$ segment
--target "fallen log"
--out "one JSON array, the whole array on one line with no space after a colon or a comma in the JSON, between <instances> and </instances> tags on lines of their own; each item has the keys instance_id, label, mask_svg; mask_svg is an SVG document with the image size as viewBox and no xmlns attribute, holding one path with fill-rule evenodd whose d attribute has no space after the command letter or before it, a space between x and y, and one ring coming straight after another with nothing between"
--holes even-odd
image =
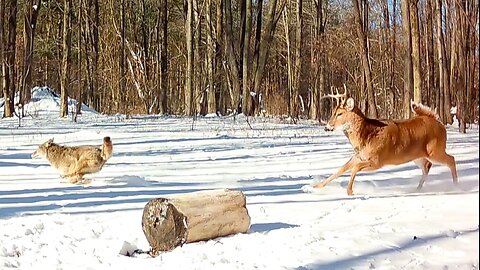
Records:
<instances>
[{"instance_id":1,"label":"fallen log","mask_svg":"<svg viewBox=\"0 0 480 270\"><path fill-rule=\"evenodd\" d=\"M184 244L198 241L207 240L238 233L246 233L250 226L250 217L246 208L246 196L240 191L236 191L225 189L220 190L202 191L185 194L153 199L146 204L143 211L142 224L143 231L152 249L150 254L155 256L162 251L167 251Z\"/></svg>"}]
</instances>

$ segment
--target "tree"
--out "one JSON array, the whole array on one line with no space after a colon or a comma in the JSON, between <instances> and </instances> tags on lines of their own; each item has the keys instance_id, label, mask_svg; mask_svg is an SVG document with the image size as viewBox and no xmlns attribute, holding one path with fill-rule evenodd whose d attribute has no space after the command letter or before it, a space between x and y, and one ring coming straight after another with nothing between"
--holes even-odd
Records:
<instances>
[{"instance_id":1,"label":"tree","mask_svg":"<svg viewBox=\"0 0 480 270\"><path fill-rule=\"evenodd\" d=\"M186 0L184 5L185 5L186 16L185 25L185 33L187 52L187 62L185 78L185 93L184 97L185 99L184 103L185 107L185 115L192 115L194 110L193 103L193 97L194 64L194 46L193 19L193 0Z\"/></svg>"},{"instance_id":2,"label":"tree","mask_svg":"<svg viewBox=\"0 0 480 270\"><path fill-rule=\"evenodd\" d=\"M3 51L3 56L7 59L3 59L2 72L4 77L3 82L3 94L5 99L4 112L3 117L12 117L14 112L14 101L16 90L16 66L15 62L16 58L16 36L17 4L17 0L11 0L6 2L8 10L8 14L7 18L8 22L8 26L7 41L6 46ZM2 7L4 2L2 0Z\"/></svg>"},{"instance_id":3,"label":"tree","mask_svg":"<svg viewBox=\"0 0 480 270\"><path fill-rule=\"evenodd\" d=\"M412 44L411 47L412 49L411 54L413 78L413 99L415 102L422 103L422 70L420 58L420 39L419 30L418 7L418 0L409 0L410 2L409 8L411 28L411 40Z\"/></svg>"},{"instance_id":4,"label":"tree","mask_svg":"<svg viewBox=\"0 0 480 270\"><path fill-rule=\"evenodd\" d=\"M68 114L68 94L70 69L71 45L71 0L64 0L63 23L62 51L62 55L60 73L60 89L61 95L60 102L61 100L60 109L60 117L66 117Z\"/></svg>"},{"instance_id":5,"label":"tree","mask_svg":"<svg viewBox=\"0 0 480 270\"><path fill-rule=\"evenodd\" d=\"M303 29L303 0L297 0L296 21L296 29L295 34L296 32L295 53L295 63L294 67L295 76L294 85L293 109L293 117L298 118L299 111L299 106L298 102L300 97L301 82L302 74L302 65ZM302 103L302 108L304 107Z\"/></svg>"},{"instance_id":6,"label":"tree","mask_svg":"<svg viewBox=\"0 0 480 270\"><path fill-rule=\"evenodd\" d=\"M369 58L369 53L367 43L367 36L364 30L365 25L369 22L365 21L362 22L362 17L360 11L359 0L352 0L353 6L354 7L355 25L357 36L360 43L360 54L363 71L366 84L368 109L367 114L370 117L377 118L378 116L374 93L372 81L371 68ZM366 10L363 11L366 12Z\"/></svg>"},{"instance_id":7,"label":"tree","mask_svg":"<svg viewBox=\"0 0 480 270\"><path fill-rule=\"evenodd\" d=\"M405 58L404 71L404 87L403 110L403 117L407 119L411 116L410 102L412 98L413 86L413 71L412 48L412 34L411 29L410 2L415 0L405 0L401 1L402 15L402 21L404 36L404 41L405 53L404 60Z\"/></svg>"},{"instance_id":8,"label":"tree","mask_svg":"<svg viewBox=\"0 0 480 270\"><path fill-rule=\"evenodd\" d=\"M24 52L22 80L21 87L20 91L21 97L20 103L23 105L30 101L31 97L32 79L32 71L34 68L34 61L33 57L34 47L34 43L35 31L37 20L41 5L42 0L38 0L34 5L34 0L29 0L25 8L24 21ZM22 115L24 113L22 105Z\"/></svg>"}]
</instances>

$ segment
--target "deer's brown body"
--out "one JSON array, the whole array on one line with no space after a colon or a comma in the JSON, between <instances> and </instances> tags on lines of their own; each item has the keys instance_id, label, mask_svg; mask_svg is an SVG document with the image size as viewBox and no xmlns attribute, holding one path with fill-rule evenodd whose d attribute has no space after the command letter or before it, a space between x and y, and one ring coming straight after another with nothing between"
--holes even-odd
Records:
<instances>
[{"instance_id":1,"label":"deer's brown body","mask_svg":"<svg viewBox=\"0 0 480 270\"><path fill-rule=\"evenodd\" d=\"M81 180L85 174L95 173L100 171L105 163L112 156L112 143L109 137L105 137L101 148L93 146L64 146L54 143L52 139L40 145L36 151L32 154L32 158L46 158L50 164L59 171L63 178L67 178L71 183L75 183Z\"/></svg>"},{"instance_id":2,"label":"deer's brown body","mask_svg":"<svg viewBox=\"0 0 480 270\"><path fill-rule=\"evenodd\" d=\"M417 188L421 190L433 162L447 165L451 171L454 184L458 182L456 168L455 159L445 152L446 146L446 130L444 125L438 120L438 116L426 106L419 104L412 103L412 108L416 114L413 118L399 121L388 120L382 121L368 118L355 106L353 98L340 102L334 110L326 128L330 131L341 128L354 148L355 153L353 157L334 174L314 187L321 188L345 172L351 170L351 175L347 190L348 195L353 195L353 185L356 174L360 171L369 171L376 170L386 165L398 165L413 161L422 169L422 176ZM346 94L340 96L336 95L330 97L345 97Z\"/></svg>"}]
</instances>

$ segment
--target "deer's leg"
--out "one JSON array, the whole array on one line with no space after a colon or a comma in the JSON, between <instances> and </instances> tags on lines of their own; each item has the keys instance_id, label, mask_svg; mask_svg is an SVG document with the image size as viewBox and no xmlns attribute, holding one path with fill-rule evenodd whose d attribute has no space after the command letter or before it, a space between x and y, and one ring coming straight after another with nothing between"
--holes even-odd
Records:
<instances>
[{"instance_id":1,"label":"deer's leg","mask_svg":"<svg viewBox=\"0 0 480 270\"><path fill-rule=\"evenodd\" d=\"M458 179L456 167L456 163L454 157L450 155L443 151L440 153L432 153L428 158L428 160L433 162L443 164L449 167L450 170L452 175L453 183L456 184L458 183Z\"/></svg>"},{"instance_id":2,"label":"deer's leg","mask_svg":"<svg viewBox=\"0 0 480 270\"><path fill-rule=\"evenodd\" d=\"M353 156L350 160L341 167L339 168L337 172L329 177L325 180L315 185L314 184L314 188L321 188L325 186L333 180L337 178L344 173L352 168L352 167L356 162L357 160L355 156Z\"/></svg>"},{"instance_id":3,"label":"deer's leg","mask_svg":"<svg viewBox=\"0 0 480 270\"><path fill-rule=\"evenodd\" d=\"M351 177L350 178L347 189L347 193L349 196L353 195L353 186L355 178L357 173L361 171L370 171L378 169L381 167L380 165L371 161L361 161L353 166L351 173Z\"/></svg>"},{"instance_id":4,"label":"deer's leg","mask_svg":"<svg viewBox=\"0 0 480 270\"><path fill-rule=\"evenodd\" d=\"M422 158L414 160L415 164L421 168L422 170L422 176L417 187L417 190L420 190L423 186L428 175L430 169L432 165L432 163L425 158Z\"/></svg>"}]
</instances>

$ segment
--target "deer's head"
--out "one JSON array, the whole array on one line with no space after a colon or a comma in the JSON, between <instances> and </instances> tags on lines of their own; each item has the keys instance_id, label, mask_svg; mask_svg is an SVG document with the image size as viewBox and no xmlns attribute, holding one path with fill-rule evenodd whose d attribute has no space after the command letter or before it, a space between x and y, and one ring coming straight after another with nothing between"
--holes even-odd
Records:
<instances>
[{"instance_id":1,"label":"deer's head","mask_svg":"<svg viewBox=\"0 0 480 270\"><path fill-rule=\"evenodd\" d=\"M345 89L344 93L339 93L337 89L335 94L330 94L323 97L324 98L328 97L332 98L336 100L336 105L332 112L332 114L325 128L325 131L332 131L340 128L344 130L348 130L350 128L353 114L354 114L355 103L353 98L347 98L347 92L344 84L344 89Z\"/></svg>"}]
</instances>

